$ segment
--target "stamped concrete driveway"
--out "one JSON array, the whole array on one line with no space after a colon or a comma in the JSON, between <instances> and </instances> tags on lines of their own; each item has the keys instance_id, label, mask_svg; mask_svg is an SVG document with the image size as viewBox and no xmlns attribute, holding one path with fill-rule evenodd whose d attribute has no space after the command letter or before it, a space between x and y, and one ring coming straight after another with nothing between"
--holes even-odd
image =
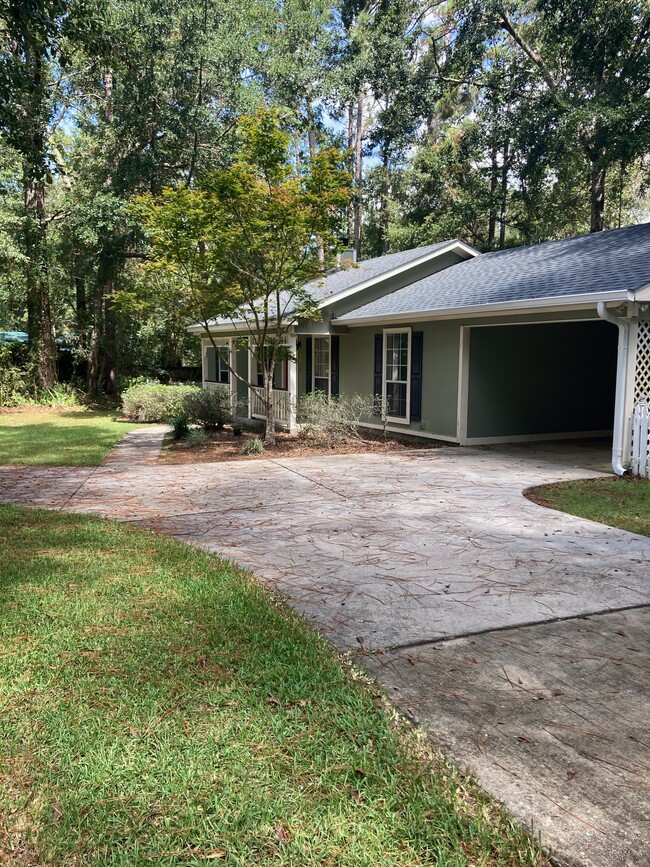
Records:
<instances>
[{"instance_id":1,"label":"stamped concrete driveway","mask_svg":"<svg viewBox=\"0 0 650 867\"><path fill-rule=\"evenodd\" d=\"M0 500L103 515L154 529L235 560L278 589L341 649L353 649L404 712L425 724L456 759L473 770L487 789L506 802L520 820L535 827L564 860L597 866L650 863L648 792L650 754L648 730L648 624L650 540L539 507L521 497L525 486L598 474L596 457L583 461L564 449L511 449L445 449L389 455L346 456L174 466L116 460L101 468L0 468Z\"/></svg>"}]
</instances>

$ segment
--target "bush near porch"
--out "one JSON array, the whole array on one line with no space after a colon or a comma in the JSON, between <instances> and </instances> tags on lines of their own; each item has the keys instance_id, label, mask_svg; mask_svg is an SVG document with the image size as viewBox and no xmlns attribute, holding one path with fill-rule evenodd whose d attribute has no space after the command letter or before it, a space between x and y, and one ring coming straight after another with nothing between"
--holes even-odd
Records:
<instances>
[{"instance_id":1,"label":"bush near porch","mask_svg":"<svg viewBox=\"0 0 650 867\"><path fill-rule=\"evenodd\" d=\"M201 393L201 387L194 385L165 385L157 383L141 383L132 386L125 391L122 396L122 409L125 417L142 422L168 422L172 419L186 414L186 400Z\"/></svg>"},{"instance_id":2,"label":"bush near porch","mask_svg":"<svg viewBox=\"0 0 650 867\"><path fill-rule=\"evenodd\" d=\"M0 671L5 686L0 712L4 740L0 777L0 862L9 865L42 864L200 865L205 863L358 867L414 867L432 865L546 865L533 842L504 812L389 711L378 693L343 666L328 644L245 573L226 562L178 542L101 519L0 506L0 545L6 554L0 582L3 646Z\"/></svg>"}]
</instances>

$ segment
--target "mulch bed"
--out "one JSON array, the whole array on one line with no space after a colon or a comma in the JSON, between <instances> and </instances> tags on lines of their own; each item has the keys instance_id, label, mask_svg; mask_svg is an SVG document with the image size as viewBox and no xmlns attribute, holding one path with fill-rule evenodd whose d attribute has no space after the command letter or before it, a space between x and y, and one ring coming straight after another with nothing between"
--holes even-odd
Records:
<instances>
[{"instance_id":1,"label":"mulch bed","mask_svg":"<svg viewBox=\"0 0 650 867\"><path fill-rule=\"evenodd\" d=\"M160 457L160 462L178 464L294 457L306 457L341 454L377 454L401 452L410 450L438 448L449 444L432 440L402 439L390 436L385 437L381 434L365 433L360 439L332 447L302 438L295 434L280 432L276 433L276 445L271 448L266 448L262 454L245 456L240 453L245 441L261 434L254 431L243 431L240 436L235 437L229 428L210 433L210 441L204 445L191 446L186 440L174 441L170 434L165 438Z\"/></svg>"}]
</instances>

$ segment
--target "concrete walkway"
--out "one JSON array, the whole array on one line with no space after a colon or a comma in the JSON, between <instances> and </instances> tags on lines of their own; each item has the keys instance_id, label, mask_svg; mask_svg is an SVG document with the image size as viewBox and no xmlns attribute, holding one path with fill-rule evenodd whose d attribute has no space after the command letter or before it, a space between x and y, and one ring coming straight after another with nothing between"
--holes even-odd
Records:
<instances>
[{"instance_id":1,"label":"concrete walkway","mask_svg":"<svg viewBox=\"0 0 650 867\"><path fill-rule=\"evenodd\" d=\"M537 828L564 859L592 865L645 864L649 861L647 780L650 763L647 731L647 672L641 655L648 646L648 629L640 608L650 602L650 540L538 507L521 497L525 486L598 474L582 465L598 466L601 458L576 451L511 447L498 450L443 449L407 454L347 456L175 466L114 460L99 468L0 468L0 500L103 515L151 528L228 557L249 568L283 594L340 648L360 651L360 660L407 713L424 723L457 761L470 765L486 788L507 803L520 820ZM589 678L576 663L597 660ZM593 749L600 732L604 752Z\"/></svg>"}]
</instances>

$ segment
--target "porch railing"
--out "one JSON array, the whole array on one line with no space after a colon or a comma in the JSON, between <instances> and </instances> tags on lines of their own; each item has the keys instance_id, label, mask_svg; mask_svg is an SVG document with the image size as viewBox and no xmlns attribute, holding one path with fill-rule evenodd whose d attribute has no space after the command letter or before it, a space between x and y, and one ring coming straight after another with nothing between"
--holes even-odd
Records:
<instances>
[{"instance_id":1,"label":"porch railing","mask_svg":"<svg viewBox=\"0 0 650 867\"><path fill-rule=\"evenodd\" d=\"M632 443L631 470L633 475L643 477L650 477L650 418L648 402L642 398L635 407L632 422Z\"/></svg>"},{"instance_id":2,"label":"porch railing","mask_svg":"<svg viewBox=\"0 0 650 867\"><path fill-rule=\"evenodd\" d=\"M276 421L288 423L290 416L290 396L288 391L273 389L272 395L274 410L274 414ZM266 409L262 398L264 393L263 388L253 388L251 398L251 416L258 418L266 418Z\"/></svg>"}]
</instances>

